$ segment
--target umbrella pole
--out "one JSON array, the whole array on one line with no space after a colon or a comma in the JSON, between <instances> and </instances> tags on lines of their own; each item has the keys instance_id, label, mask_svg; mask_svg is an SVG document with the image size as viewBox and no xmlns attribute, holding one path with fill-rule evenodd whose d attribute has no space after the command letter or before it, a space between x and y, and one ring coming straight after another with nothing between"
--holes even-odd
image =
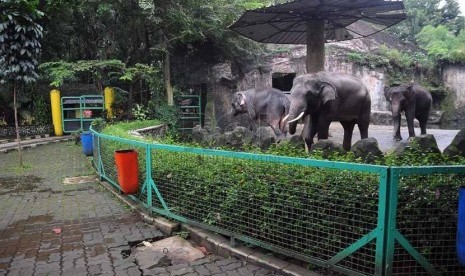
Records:
<instances>
[{"instance_id":1,"label":"umbrella pole","mask_svg":"<svg viewBox=\"0 0 465 276\"><path fill-rule=\"evenodd\" d=\"M318 72L324 70L325 52L324 46L325 42L325 33L324 26L325 28L324 20L318 19L312 19L307 22L307 48L306 67L307 73L313 73Z\"/></svg>"}]
</instances>

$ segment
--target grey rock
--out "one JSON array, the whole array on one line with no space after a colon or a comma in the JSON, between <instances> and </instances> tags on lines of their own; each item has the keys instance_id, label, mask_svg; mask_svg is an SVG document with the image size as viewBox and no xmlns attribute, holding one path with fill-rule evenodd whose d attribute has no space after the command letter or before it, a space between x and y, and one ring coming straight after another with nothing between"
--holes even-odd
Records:
<instances>
[{"instance_id":1,"label":"grey rock","mask_svg":"<svg viewBox=\"0 0 465 276\"><path fill-rule=\"evenodd\" d=\"M257 144L261 149L265 150L269 148L270 146L276 142L276 137L273 131L270 127L259 127L255 133L255 140Z\"/></svg>"},{"instance_id":2,"label":"grey rock","mask_svg":"<svg viewBox=\"0 0 465 276\"><path fill-rule=\"evenodd\" d=\"M201 144L207 143L205 142L208 141L209 134L208 130L198 125L196 125L192 130L192 138L193 142Z\"/></svg>"},{"instance_id":3,"label":"grey rock","mask_svg":"<svg viewBox=\"0 0 465 276\"><path fill-rule=\"evenodd\" d=\"M409 141L410 141L412 146L417 147L421 150L426 152L430 152L439 153L441 152L438 147L436 140L433 135L429 134L425 134L425 135L418 136L410 138Z\"/></svg>"},{"instance_id":4,"label":"grey rock","mask_svg":"<svg viewBox=\"0 0 465 276\"><path fill-rule=\"evenodd\" d=\"M378 144L377 139L369 137L371 138L362 139L356 142L351 148L351 152L353 152L356 157L360 158L365 162L369 163L373 163L376 159L384 155L383 154L383 153L380 149Z\"/></svg>"},{"instance_id":5,"label":"grey rock","mask_svg":"<svg viewBox=\"0 0 465 276\"><path fill-rule=\"evenodd\" d=\"M292 135L289 139L289 144L290 144L297 148L305 149L305 142L301 136L299 135Z\"/></svg>"},{"instance_id":6,"label":"grey rock","mask_svg":"<svg viewBox=\"0 0 465 276\"><path fill-rule=\"evenodd\" d=\"M171 261L168 256L163 253L163 251L158 251L154 250L149 247L142 247L137 249L135 256L136 263L138 264L139 268L143 270L148 269L152 269L158 267L166 267L171 265Z\"/></svg>"},{"instance_id":7,"label":"grey rock","mask_svg":"<svg viewBox=\"0 0 465 276\"><path fill-rule=\"evenodd\" d=\"M457 134L452 141L451 144L444 149L443 154L451 157L454 156L464 156L465 158L465 129L461 129Z\"/></svg>"},{"instance_id":8,"label":"grey rock","mask_svg":"<svg viewBox=\"0 0 465 276\"><path fill-rule=\"evenodd\" d=\"M232 147L238 148L242 146L248 139L250 140L252 136L252 132L251 131L244 127L236 127L233 131L225 133L226 144Z\"/></svg>"},{"instance_id":9,"label":"grey rock","mask_svg":"<svg viewBox=\"0 0 465 276\"><path fill-rule=\"evenodd\" d=\"M394 150L395 155L402 155L405 151L410 149L414 149L418 150L422 152L428 152L439 153L441 152L438 147L436 140L433 135L429 134L428 134L423 135L409 138L407 141L400 141L398 145Z\"/></svg>"},{"instance_id":10,"label":"grey rock","mask_svg":"<svg viewBox=\"0 0 465 276\"><path fill-rule=\"evenodd\" d=\"M324 158L328 157L332 154L337 152L340 153L344 152L344 151L341 144L335 142L329 139L322 139L314 143L311 147L311 151L322 151L322 154Z\"/></svg>"}]
</instances>

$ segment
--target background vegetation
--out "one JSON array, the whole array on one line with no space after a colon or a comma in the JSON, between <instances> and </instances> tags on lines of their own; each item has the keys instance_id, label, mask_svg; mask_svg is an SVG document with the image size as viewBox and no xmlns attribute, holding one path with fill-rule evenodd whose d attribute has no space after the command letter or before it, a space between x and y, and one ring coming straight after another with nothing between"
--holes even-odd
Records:
<instances>
[{"instance_id":1,"label":"background vegetation","mask_svg":"<svg viewBox=\"0 0 465 276\"><path fill-rule=\"evenodd\" d=\"M44 36L41 42L42 50L40 72L41 82L56 87L74 83L91 83L101 92L106 85L116 87L120 98L120 109L128 112L113 119L129 119L134 117L132 110L146 110L150 107L159 106L168 111L173 99L179 91L185 89L183 76L172 77L170 67L174 60L183 60L187 63L195 57L200 57L206 63L231 61L248 65L265 52L264 45L255 43L233 32L228 28L241 14L246 9L252 9L286 1L258 0L238 0L234 1L220 0L85 0L81 1L63 0L35 0L27 2L45 15L37 21L43 27ZM438 1L434 0L404 0L405 9L408 16L407 20L390 29L393 34L424 49L415 53L383 47L376 53L349 53L346 59L373 67L387 67L392 74L389 78L391 83L401 82L410 75L420 72L425 75L425 79L432 80L427 86L441 94L447 93L441 87L441 83L435 77L444 63L465 63L464 35L465 20L460 14L457 0ZM34 124L51 122L44 114L49 113L48 95L36 95L38 85L24 88L18 96L18 104L21 124ZM0 117L0 124L12 124L10 87L3 87L4 92L0 93L0 107L5 111Z\"/></svg>"}]
</instances>

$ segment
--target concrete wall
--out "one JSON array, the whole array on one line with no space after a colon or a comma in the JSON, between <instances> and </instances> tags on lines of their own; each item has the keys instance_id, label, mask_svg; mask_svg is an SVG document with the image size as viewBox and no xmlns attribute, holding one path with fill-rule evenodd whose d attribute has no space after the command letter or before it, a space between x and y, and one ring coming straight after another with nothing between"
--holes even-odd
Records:
<instances>
[{"instance_id":1,"label":"concrete wall","mask_svg":"<svg viewBox=\"0 0 465 276\"><path fill-rule=\"evenodd\" d=\"M451 90L452 94L453 99L454 107L457 108L465 107L465 65L444 65L442 72L442 76L445 86Z\"/></svg>"}]
</instances>

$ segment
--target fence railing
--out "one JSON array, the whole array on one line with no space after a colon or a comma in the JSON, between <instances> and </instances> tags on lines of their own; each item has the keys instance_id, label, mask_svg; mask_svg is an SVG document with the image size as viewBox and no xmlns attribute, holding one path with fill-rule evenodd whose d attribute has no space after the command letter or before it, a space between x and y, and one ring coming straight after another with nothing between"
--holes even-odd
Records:
<instances>
[{"instance_id":1,"label":"fence railing","mask_svg":"<svg viewBox=\"0 0 465 276\"><path fill-rule=\"evenodd\" d=\"M395 167L317 160L186 147L136 141L106 135L93 131L94 137L94 164L101 178L119 188L113 154L115 150L133 148L139 153L139 178L141 189L137 195L129 195L132 199L141 203L148 211L223 234L239 240L293 257L330 270L349 275L465 275L465 268L459 266L455 253L458 187L465 182L465 166L405 167Z\"/></svg>"}]
</instances>

